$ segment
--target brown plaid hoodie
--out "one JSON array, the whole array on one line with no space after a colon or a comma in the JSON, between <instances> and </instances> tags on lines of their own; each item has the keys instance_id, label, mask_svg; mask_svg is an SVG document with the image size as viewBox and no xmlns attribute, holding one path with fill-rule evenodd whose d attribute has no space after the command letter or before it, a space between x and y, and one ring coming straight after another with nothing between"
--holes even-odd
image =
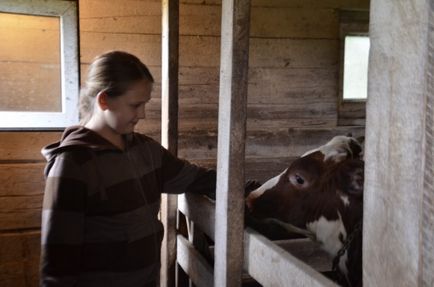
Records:
<instances>
[{"instance_id":1,"label":"brown plaid hoodie","mask_svg":"<svg viewBox=\"0 0 434 287\"><path fill-rule=\"evenodd\" d=\"M157 216L160 208L161 193L179 194L185 192L205 193L212 196L215 192L215 171L204 169L179 159L171 154L157 142L146 136L136 133L125 136L126 148L121 150L94 132L81 126L75 126L65 130L61 141L47 146L42 151L48 162L45 170L46 180L42 217L41 242L41 287L57 286L132 287L155 286L159 276L161 242L163 235L163 227Z\"/></svg>"}]
</instances>

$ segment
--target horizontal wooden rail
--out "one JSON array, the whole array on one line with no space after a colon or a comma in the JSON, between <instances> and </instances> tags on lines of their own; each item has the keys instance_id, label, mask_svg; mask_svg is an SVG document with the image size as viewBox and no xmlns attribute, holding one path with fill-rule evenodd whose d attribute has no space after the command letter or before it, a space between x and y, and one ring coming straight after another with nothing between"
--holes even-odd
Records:
<instances>
[{"instance_id":1,"label":"horizontal wooden rail","mask_svg":"<svg viewBox=\"0 0 434 287\"><path fill-rule=\"evenodd\" d=\"M214 285L213 274L213 267L208 264L208 263L185 237L181 235L177 235L177 259L178 263L182 268L188 275L194 284L199 287L211 287Z\"/></svg>"},{"instance_id":2,"label":"horizontal wooden rail","mask_svg":"<svg viewBox=\"0 0 434 287\"><path fill-rule=\"evenodd\" d=\"M326 253L321 250L318 245L307 239L302 239L275 241L271 241L250 228L246 228L244 235L244 270L260 283L265 286L338 286L317 271L329 271L331 268L330 264L331 260ZM214 240L215 207L214 202L205 197L189 194L185 194L178 197L178 208L204 232ZM197 278L197 272L202 272L203 267L192 267L198 264L203 265L204 259L184 237L178 237L178 259L179 263L196 284L195 280L199 280L197 286L213 286L211 285L199 285L202 284L210 284L201 279ZM212 268L209 274L205 276L212 276Z\"/></svg>"},{"instance_id":3,"label":"horizontal wooden rail","mask_svg":"<svg viewBox=\"0 0 434 287\"><path fill-rule=\"evenodd\" d=\"M313 287L318 286L338 286L315 270L310 266L306 264L289 253L252 229L246 228L244 235L244 269L256 280L264 286L309 286Z\"/></svg>"},{"instance_id":4,"label":"horizontal wooden rail","mask_svg":"<svg viewBox=\"0 0 434 287\"><path fill-rule=\"evenodd\" d=\"M182 194L178 196L178 209L198 226L200 230L207 234L214 241L215 207L215 203L209 199L203 196L199 196L192 194Z\"/></svg>"}]
</instances>

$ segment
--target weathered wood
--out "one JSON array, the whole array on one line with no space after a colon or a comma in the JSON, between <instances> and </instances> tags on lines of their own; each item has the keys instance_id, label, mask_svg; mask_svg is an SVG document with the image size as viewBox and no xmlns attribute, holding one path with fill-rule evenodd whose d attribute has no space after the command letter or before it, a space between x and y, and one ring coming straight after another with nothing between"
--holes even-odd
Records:
<instances>
[{"instance_id":1,"label":"weathered wood","mask_svg":"<svg viewBox=\"0 0 434 287\"><path fill-rule=\"evenodd\" d=\"M172 154L177 155L178 149L178 77L179 55L179 2L176 0L164 0L162 3L163 24L162 22L162 77L161 88L162 92L161 97L162 101L161 110L161 142ZM165 229L161 250L162 264L160 271L160 284L164 287L171 287L176 285L175 279L176 261L176 231L177 209L177 195L163 195L161 207L161 219Z\"/></svg>"},{"instance_id":2,"label":"weathered wood","mask_svg":"<svg viewBox=\"0 0 434 287\"><path fill-rule=\"evenodd\" d=\"M39 270L40 240L40 235L39 231L29 231L31 232L0 233L0 285L3 286L18 286L16 287L38 286Z\"/></svg>"},{"instance_id":3,"label":"weathered wood","mask_svg":"<svg viewBox=\"0 0 434 287\"><path fill-rule=\"evenodd\" d=\"M202 231L208 235L211 239L215 240L215 231L214 227L215 223L215 205L212 201L205 197L191 194L181 194L178 199L178 206L179 210L197 225L200 229Z\"/></svg>"},{"instance_id":4,"label":"weathered wood","mask_svg":"<svg viewBox=\"0 0 434 287\"><path fill-rule=\"evenodd\" d=\"M41 210L42 196L31 196L29 199L25 198L16 199L14 203L12 200L5 200L6 203L13 204L17 204L18 208L10 210L2 210L0 213L0 231L7 231L25 229L40 228L41 224ZM34 207L32 209L25 207L28 205L32 205ZM24 206L26 209L19 209L20 206ZM30 203L26 203L30 198Z\"/></svg>"},{"instance_id":5,"label":"weathered wood","mask_svg":"<svg viewBox=\"0 0 434 287\"><path fill-rule=\"evenodd\" d=\"M434 8L432 4L429 11L428 44L427 78L426 101L424 141L425 148L424 157L423 202L422 208L421 233L421 247L420 252L422 253L421 258L421 274L419 278L419 285L424 286L434 286L434 181L434 119L434 78L433 74L434 68Z\"/></svg>"},{"instance_id":6,"label":"weathered wood","mask_svg":"<svg viewBox=\"0 0 434 287\"><path fill-rule=\"evenodd\" d=\"M15 164L0 164L0 182L2 183L0 186L0 197L4 197L8 196L12 197L16 196L20 196L39 195L43 193L44 187L44 177L43 172L45 164L43 163L19 163Z\"/></svg>"},{"instance_id":7,"label":"weathered wood","mask_svg":"<svg viewBox=\"0 0 434 287\"><path fill-rule=\"evenodd\" d=\"M279 246L286 251L306 264L318 271L330 271L332 259L327 253L320 249L319 245L307 239L296 239L292 240L270 241L267 243L270 248L275 245ZM213 228L215 221L215 203L204 197L191 194L180 195L178 203L179 210L193 221L195 225L199 227L203 231L214 241L215 236L215 232Z\"/></svg>"},{"instance_id":8,"label":"weathered wood","mask_svg":"<svg viewBox=\"0 0 434 287\"><path fill-rule=\"evenodd\" d=\"M177 258L178 262L183 269L189 276L195 285L199 287L212 287L214 282L213 281L213 269L186 238L181 235L177 235Z\"/></svg>"},{"instance_id":9,"label":"weathered wood","mask_svg":"<svg viewBox=\"0 0 434 287\"><path fill-rule=\"evenodd\" d=\"M304 128L285 129L272 132L268 131L248 131L246 138L246 147L245 154L247 158L264 158L295 157L300 156L307 151L326 143L335 135L345 135L349 133L356 137L364 136L364 127L349 127L325 128L314 128L310 129ZM207 131L180 132L179 151L179 155L189 159L205 159L214 158L217 153L216 147L217 145L217 132ZM203 147L207 147L206 151Z\"/></svg>"},{"instance_id":10,"label":"weathered wood","mask_svg":"<svg viewBox=\"0 0 434 287\"><path fill-rule=\"evenodd\" d=\"M334 65L337 61L338 57L338 41L334 40L320 39L305 40L295 39L271 39L251 38L251 57L249 65L253 67L321 67ZM137 34L106 34L86 31L81 33L82 45L82 61L89 64L95 56L108 49L119 49L128 51L140 57L147 65L154 66L159 66L161 59L161 39L157 35ZM180 41L180 54L184 56L180 58L180 66L213 67L219 67L219 59L216 55L220 54L218 48L220 44L220 38L213 37L181 36ZM318 49L319 45L323 48Z\"/></svg>"},{"instance_id":11,"label":"weathered wood","mask_svg":"<svg viewBox=\"0 0 434 287\"><path fill-rule=\"evenodd\" d=\"M309 266L317 271L322 272L327 271L331 271L333 258L328 255L325 251L321 249L319 244L308 239L293 239L289 240L271 241L275 244L291 254L293 256L302 261Z\"/></svg>"},{"instance_id":12,"label":"weathered wood","mask_svg":"<svg viewBox=\"0 0 434 287\"><path fill-rule=\"evenodd\" d=\"M244 268L252 277L264 286L338 286L331 281L281 248L274 244L263 236L250 229L246 229L244 237L244 244L245 248L244 259Z\"/></svg>"},{"instance_id":13,"label":"weathered wood","mask_svg":"<svg viewBox=\"0 0 434 287\"><path fill-rule=\"evenodd\" d=\"M428 110L426 105L428 76L433 73L428 51L432 46L432 40L428 41L428 29L432 29L434 17L429 18L433 11L432 1L371 0L370 36L371 40L368 86L366 149L364 204L363 276L364 286L430 286L422 284L421 280L425 271L432 276L434 266L432 261L422 268L423 249L421 245L421 236L424 229L422 225L423 182L427 148L424 143L425 127L433 124L426 122ZM431 172L428 179L434 178Z\"/></svg>"},{"instance_id":14,"label":"weathered wood","mask_svg":"<svg viewBox=\"0 0 434 287\"><path fill-rule=\"evenodd\" d=\"M80 29L83 31L89 31L108 34L116 33L147 34L156 35L161 34L162 28L161 22L162 10L161 1L132 1L128 2L121 0L112 0L108 6L105 0L87 0L80 4Z\"/></svg>"},{"instance_id":15,"label":"weathered wood","mask_svg":"<svg viewBox=\"0 0 434 287\"><path fill-rule=\"evenodd\" d=\"M83 31L80 33L81 49L82 52L81 57L81 63L90 63L94 57L108 50L121 50L129 52L139 57L146 65L157 66L161 66L161 37L158 35L125 34L108 34Z\"/></svg>"},{"instance_id":16,"label":"weathered wood","mask_svg":"<svg viewBox=\"0 0 434 287\"><path fill-rule=\"evenodd\" d=\"M252 8L251 36L255 37L318 38L336 38L337 16L333 9L301 5L289 7L268 5L268 7L258 6ZM101 33L123 33L146 34L157 34L161 33L160 19L162 14L157 2L139 2L134 5L125 5L123 1L116 0L108 8L104 1L86 1L80 9L81 25L83 31L91 31ZM216 5L201 5L181 4L180 15L180 35L220 36L221 2Z\"/></svg>"},{"instance_id":17,"label":"weathered wood","mask_svg":"<svg viewBox=\"0 0 434 287\"><path fill-rule=\"evenodd\" d=\"M29 162L39 161L44 162L45 160L41 154L41 150L44 146L56 141L60 140L61 133L57 132L0 132L0 149L1 161L31 161Z\"/></svg>"},{"instance_id":18,"label":"weathered wood","mask_svg":"<svg viewBox=\"0 0 434 287\"><path fill-rule=\"evenodd\" d=\"M235 1L231 0L223 0L222 7L221 57L220 74L219 113L218 121L219 127L217 169L217 177L215 237L215 267L214 286L240 286L242 270L242 239L244 224L243 216L244 212L244 166L246 119L248 70L249 48L250 0Z\"/></svg>"}]
</instances>

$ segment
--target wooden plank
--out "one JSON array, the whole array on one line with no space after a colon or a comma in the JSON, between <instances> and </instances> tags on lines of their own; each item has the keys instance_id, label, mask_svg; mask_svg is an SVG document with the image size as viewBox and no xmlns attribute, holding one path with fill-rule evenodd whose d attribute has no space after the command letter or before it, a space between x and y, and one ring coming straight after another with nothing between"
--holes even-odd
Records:
<instances>
[{"instance_id":1,"label":"wooden plank","mask_svg":"<svg viewBox=\"0 0 434 287\"><path fill-rule=\"evenodd\" d=\"M330 271L332 259L327 253L320 248L319 244L313 242L308 239L295 239L291 240L272 241L268 242L269 246L278 245L284 250L318 271ZM214 202L205 197L189 194L184 194L179 196L179 210L191 220L214 241L215 232L213 228L215 220L215 206Z\"/></svg>"},{"instance_id":2,"label":"wooden plank","mask_svg":"<svg viewBox=\"0 0 434 287\"><path fill-rule=\"evenodd\" d=\"M39 268L40 246L40 231L28 231L26 232L0 233L0 286L15 286L20 287L35 286L39 286Z\"/></svg>"},{"instance_id":3,"label":"wooden plank","mask_svg":"<svg viewBox=\"0 0 434 287\"><path fill-rule=\"evenodd\" d=\"M200 229L202 231L208 235L211 239L215 240L215 231L214 227L215 223L215 203L209 199L203 196L199 196L191 194L186 193L179 196L178 199L178 206L179 210L197 225Z\"/></svg>"},{"instance_id":4,"label":"wooden plank","mask_svg":"<svg viewBox=\"0 0 434 287\"><path fill-rule=\"evenodd\" d=\"M5 210L0 210L0 231L7 231L25 229L39 229L41 225L41 213L42 195L40 196L30 196L26 198L22 198L14 199L9 198L8 200L2 198L2 203L4 200L4 205L9 204L16 204L18 208L13 207Z\"/></svg>"},{"instance_id":5,"label":"wooden plank","mask_svg":"<svg viewBox=\"0 0 434 287\"><path fill-rule=\"evenodd\" d=\"M146 65L155 66L161 66L161 39L160 35L123 34L110 33L108 34L92 32L80 31L80 39L81 63L90 63L94 57L108 50L122 50L133 54L140 58Z\"/></svg>"},{"instance_id":6,"label":"wooden plank","mask_svg":"<svg viewBox=\"0 0 434 287\"><path fill-rule=\"evenodd\" d=\"M331 271L332 267L332 262L333 258L329 256L330 255L321 249L319 243L313 242L309 239L293 239L289 240L271 241L275 244L291 254L293 256L302 261L309 266L319 272Z\"/></svg>"},{"instance_id":7,"label":"wooden plank","mask_svg":"<svg viewBox=\"0 0 434 287\"><path fill-rule=\"evenodd\" d=\"M179 2L176 0L164 0L162 3L163 24L162 22L162 75L161 88L162 92L161 97L162 101L161 110L161 144L176 156L178 151L178 87L179 53ZM163 195L161 207L161 220L165 229L162 245L161 255L160 284L164 287L171 287L176 285L175 279L176 265L176 229L177 207L177 195Z\"/></svg>"},{"instance_id":8,"label":"wooden plank","mask_svg":"<svg viewBox=\"0 0 434 287\"><path fill-rule=\"evenodd\" d=\"M251 39L251 57L249 65L253 67L325 67L335 65L338 59L339 54L338 45L338 41L325 39L308 39L304 40L296 39L259 39Z\"/></svg>"},{"instance_id":9,"label":"wooden plank","mask_svg":"<svg viewBox=\"0 0 434 287\"><path fill-rule=\"evenodd\" d=\"M305 40L295 39L268 39L252 38L250 43L251 48L250 67L329 67L336 64L338 57L338 41L334 40L320 39ZM120 49L133 53L142 59L147 65L154 66L159 66L161 62L161 40L159 36L155 35L127 34L118 34L114 33L108 34L81 31L81 39L82 63L90 63L93 58L104 51L111 49ZM180 59L180 66L211 67L219 67L219 54L220 38L214 37L181 36L180 39L180 55L184 55Z\"/></svg>"},{"instance_id":10,"label":"wooden plank","mask_svg":"<svg viewBox=\"0 0 434 287\"><path fill-rule=\"evenodd\" d=\"M177 256L178 262L183 269L188 275L195 285L199 287L213 287L213 269L194 247L186 238L181 235L177 235Z\"/></svg>"},{"instance_id":11,"label":"wooden plank","mask_svg":"<svg viewBox=\"0 0 434 287\"><path fill-rule=\"evenodd\" d=\"M1 161L32 161L45 162L45 160L41 154L41 149L45 146L56 141L60 140L61 132L0 132L0 143L1 141L0 149Z\"/></svg>"},{"instance_id":12,"label":"wooden plank","mask_svg":"<svg viewBox=\"0 0 434 287\"><path fill-rule=\"evenodd\" d=\"M306 8L302 5L286 7L269 5L265 6L262 5L252 8L251 37L312 38L327 38L332 39L336 38L337 16L332 9L315 6ZM86 1L80 8L80 25L82 30L103 33L161 34L160 20L162 11L157 2L144 2L140 1L129 3L124 1L116 0L107 5L106 1ZM202 5L181 4L180 23L180 35L220 36L221 3L217 5Z\"/></svg>"},{"instance_id":13,"label":"wooden plank","mask_svg":"<svg viewBox=\"0 0 434 287\"><path fill-rule=\"evenodd\" d=\"M133 1L113 0L109 2L101 0L87 0L80 4L80 31L95 32L107 34L116 33L145 34L157 35L162 33L161 23L162 15L162 10L161 1Z\"/></svg>"},{"instance_id":14,"label":"wooden plank","mask_svg":"<svg viewBox=\"0 0 434 287\"><path fill-rule=\"evenodd\" d=\"M250 37L289 38L327 38L332 39L336 38L336 29L338 24L336 15L332 9L311 9L307 9L299 7L290 7L286 8L269 6L267 7L253 7L251 12L252 16ZM212 5L183 5L180 17L181 35L207 35L220 36L220 31L221 7Z\"/></svg>"},{"instance_id":15,"label":"wooden plank","mask_svg":"<svg viewBox=\"0 0 434 287\"><path fill-rule=\"evenodd\" d=\"M422 220L424 170L427 148L424 137L427 131L425 125L432 126L432 122L426 122L426 114L433 112L427 110L427 86L432 67L428 51L432 48L432 38L428 42L427 32L433 25L433 6L431 1L412 1L381 0L371 2L370 36L371 41L368 82L367 124L364 198L363 249L363 286L430 286L422 284L421 280L425 271L431 275L433 271L433 261L422 269L423 250L421 244L421 236L423 231ZM428 174L431 181L434 175Z\"/></svg>"},{"instance_id":16,"label":"wooden plank","mask_svg":"<svg viewBox=\"0 0 434 287\"><path fill-rule=\"evenodd\" d=\"M369 0L323 0L319 1L315 0L294 0L290 1L284 0L275 0L271 1L263 0L253 0L253 6L261 6L284 7L301 7L324 8L337 8L360 9L364 8L369 9Z\"/></svg>"},{"instance_id":17,"label":"wooden plank","mask_svg":"<svg viewBox=\"0 0 434 287\"><path fill-rule=\"evenodd\" d=\"M337 39L336 30L338 27L338 18L333 9L309 9L297 8L283 9L280 7L255 8L252 8L252 16L251 33L252 37L288 38L316 38Z\"/></svg>"},{"instance_id":18,"label":"wooden plank","mask_svg":"<svg viewBox=\"0 0 434 287\"><path fill-rule=\"evenodd\" d=\"M44 185L43 169L45 164L38 163L36 164L0 164L0 180L2 184L0 187L0 230L10 230L36 228L40 227Z\"/></svg>"},{"instance_id":19,"label":"wooden plank","mask_svg":"<svg viewBox=\"0 0 434 287\"><path fill-rule=\"evenodd\" d=\"M304 263L274 244L263 236L248 228L245 232L244 241L244 268L254 279L264 286L337 286L337 285Z\"/></svg>"},{"instance_id":20,"label":"wooden plank","mask_svg":"<svg viewBox=\"0 0 434 287\"><path fill-rule=\"evenodd\" d=\"M262 158L295 157L300 156L306 152L328 142L334 135L345 135L349 133L357 137L364 135L364 127L350 127L324 128L310 129L306 128L288 129L277 131L248 131L246 138L246 148L245 153L247 158ZM180 132L179 153L181 157L192 159L215 158L217 151L217 132L209 131L197 130L199 131Z\"/></svg>"},{"instance_id":21,"label":"wooden plank","mask_svg":"<svg viewBox=\"0 0 434 287\"><path fill-rule=\"evenodd\" d=\"M301 7L320 8L336 8L369 9L369 0L323 0L319 1L315 0L290 0L292 1L284 0L252 0L252 7L281 7L285 8L286 7L297 8ZM210 5L220 5L222 0L182 0L181 3L195 4Z\"/></svg>"},{"instance_id":22,"label":"wooden plank","mask_svg":"<svg viewBox=\"0 0 434 287\"><path fill-rule=\"evenodd\" d=\"M244 224L244 163L246 122L247 92L249 49L250 5L250 0L222 0L222 25L220 79L219 110L219 135L218 142L216 208L215 237L215 267L214 286L240 286L242 271L242 240Z\"/></svg>"},{"instance_id":23,"label":"wooden plank","mask_svg":"<svg viewBox=\"0 0 434 287\"><path fill-rule=\"evenodd\" d=\"M304 109L317 105L326 104L333 105L333 110L336 110L336 96L337 90L336 83L335 68L296 68L292 69L278 68L252 68L249 72L249 93L248 98L249 106L256 104L263 104L265 108L276 104L283 105L290 105ZM181 108L189 105L210 104L217 105L219 88L218 83L215 78L217 74L216 68L208 67L194 69L186 68L181 70L179 93L180 97L180 104ZM157 83L154 88L151 102L147 106L147 110L154 113L159 111L159 107L161 100L159 95L160 87ZM200 82L202 78L205 82Z\"/></svg>"},{"instance_id":24,"label":"wooden plank","mask_svg":"<svg viewBox=\"0 0 434 287\"><path fill-rule=\"evenodd\" d=\"M434 173L434 77L433 79L434 63L434 9L431 4L429 14L428 53L427 71L431 71L427 75L426 105L425 118L425 135L424 146L425 144L424 165L423 198L421 227L422 226L420 247L421 257L421 272L419 284L423 286L434 286L434 197L434 181L433 183Z\"/></svg>"}]
</instances>

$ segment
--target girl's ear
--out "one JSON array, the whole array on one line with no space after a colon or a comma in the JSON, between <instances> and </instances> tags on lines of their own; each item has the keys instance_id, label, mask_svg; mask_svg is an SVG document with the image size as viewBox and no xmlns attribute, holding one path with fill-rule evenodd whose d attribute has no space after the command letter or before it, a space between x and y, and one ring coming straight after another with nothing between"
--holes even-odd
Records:
<instances>
[{"instance_id":1,"label":"girl's ear","mask_svg":"<svg viewBox=\"0 0 434 287\"><path fill-rule=\"evenodd\" d=\"M106 92L104 91L102 91L98 93L96 97L96 102L98 105L100 109L104 111L104 110L108 109L108 96Z\"/></svg>"}]
</instances>

